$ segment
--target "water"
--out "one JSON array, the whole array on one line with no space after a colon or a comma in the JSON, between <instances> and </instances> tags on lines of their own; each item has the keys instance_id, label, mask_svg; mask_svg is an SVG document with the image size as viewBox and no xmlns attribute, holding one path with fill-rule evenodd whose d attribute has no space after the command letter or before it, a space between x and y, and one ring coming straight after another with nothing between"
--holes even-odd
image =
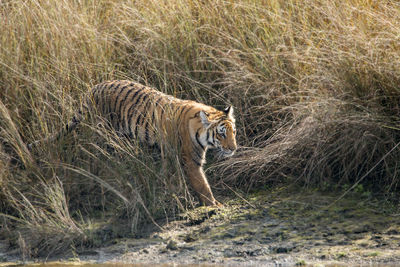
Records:
<instances>
[{"instance_id":1,"label":"water","mask_svg":"<svg viewBox=\"0 0 400 267\"><path fill-rule=\"evenodd\" d=\"M172 263L168 264L132 264L112 263L100 264L82 263L84 264L77 262L75 263L73 262L69 263L38 263L22 265L23 264L18 264L2 265L0 262L0 266L12 266L35 267L226 267L227 265L219 265L199 264L176 264Z\"/></svg>"},{"instance_id":2,"label":"water","mask_svg":"<svg viewBox=\"0 0 400 267\"><path fill-rule=\"evenodd\" d=\"M39 263L23 265L25 267L221 267L236 266L231 264L224 265L208 264L177 264L173 263L157 264L128 264L116 263L96 264L86 263L73 262L69 263ZM312 266L319 267L400 267L400 263L398 264L365 264L361 265L341 264L328 264L318 263L313 265L311 264L305 266L312 267ZM283 264L284 265L276 264L258 263L255 263L246 266L266 266L277 267L295 266L295 264L291 265ZM0 264L0 266L23 266L20 264L16 264L4 265ZM237 265L244 267L247 265L242 263Z\"/></svg>"}]
</instances>

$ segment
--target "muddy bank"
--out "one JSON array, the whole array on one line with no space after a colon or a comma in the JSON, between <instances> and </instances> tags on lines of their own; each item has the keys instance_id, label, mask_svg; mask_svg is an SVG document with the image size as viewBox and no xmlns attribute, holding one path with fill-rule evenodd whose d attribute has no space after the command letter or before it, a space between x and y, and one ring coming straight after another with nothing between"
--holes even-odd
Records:
<instances>
[{"instance_id":1,"label":"muddy bank","mask_svg":"<svg viewBox=\"0 0 400 267\"><path fill-rule=\"evenodd\" d=\"M343 266L363 264L394 264L400 261L400 212L397 205L383 200L376 200L369 196L349 195L332 205L339 195L305 191L295 193L284 190L254 193L245 199L226 200L224 207L215 209L200 207L181 215L179 219L162 225L163 230L154 230L145 238L135 239L129 238L115 239L100 248L84 250L60 259L67 261L113 262L136 263L170 263L189 264L196 263L242 265L254 264L259 265L268 264L282 266L287 266L311 264L324 266L330 264L344 264ZM3 254L2 261L8 261L7 255Z\"/></svg>"}]
</instances>

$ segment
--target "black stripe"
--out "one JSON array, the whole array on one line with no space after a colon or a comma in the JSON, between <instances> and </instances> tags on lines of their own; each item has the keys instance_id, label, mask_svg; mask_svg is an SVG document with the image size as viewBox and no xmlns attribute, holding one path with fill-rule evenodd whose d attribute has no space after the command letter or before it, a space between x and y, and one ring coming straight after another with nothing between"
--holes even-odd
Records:
<instances>
[{"instance_id":1,"label":"black stripe","mask_svg":"<svg viewBox=\"0 0 400 267\"><path fill-rule=\"evenodd\" d=\"M145 139L146 143L149 143L149 139L148 126L148 120L146 120L145 129Z\"/></svg>"},{"instance_id":2,"label":"black stripe","mask_svg":"<svg viewBox=\"0 0 400 267\"><path fill-rule=\"evenodd\" d=\"M155 102L154 107L152 113L152 119L154 123L155 117L155 112L154 112L156 108L157 108L160 101L163 97L164 96L159 96Z\"/></svg>"},{"instance_id":3,"label":"black stripe","mask_svg":"<svg viewBox=\"0 0 400 267\"><path fill-rule=\"evenodd\" d=\"M186 109L184 113L183 112L182 117L183 119L185 115L192 109L193 109L193 106L187 107L186 105L185 108Z\"/></svg>"},{"instance_id":4,"label":"black stripe","mask_svg":"<svg viewBox=\"0 0 400 267\"><path fill-rule=\"evenodd\" d=\"M198 111L194 116L189 118L189 119L193 119L196 118L199 113ZM203 112L205 113L207 117L210 117L211 114L216 114L214 113ZM217 119L212 119L215 120Z\"/></svg>"},{"instance_id":5,"label":"black stripe","mask_svg":"<svg viewBox=\"0 0 400 267\"><path fill-rule=\"evenodd\" d=\"M110 124L111 122L112 128L116 129L116 125L114 124L115 120L114 122L114 117L115 113L114 112L110 112L109 115L110 119L109 120Z\"/></svg>"},{"instance_id":6,"label":"black stripe","mask_svg":"<svg viewBox=\"0 0 400 267\"><path fill-rule=\"evenodd\" d=\"M126 93L124 98L120 101L119 109L117 109L121 112L120 113L122 113L121 110L121 109L124 110L123 106L122 108L123 103L124 105L125 103L131 95L133 93L137 93L134 96L139 92L137 91L136 91L132 88L130 87L128 92Z\"/></svg>"},{"instance_id":7,"label":"black stripe","mask_svg":"<svg viewBox=\"0 0 400 267\"><path fill-rule=\"evenodd\" d=\"M148 114L147 110L149 107L149 106L154 99L150 96L148 96L148 100L145 104L144 111L147 115ZM143 117L143 121L142 119L141 124L144 122L144 115Z\"/></svg>"},{"instance_id":8,"label":"black stripe","mask_svg":"<svg viewBox=\"0 0 400 267\"><path fill-rule=\"evenodd\" d=\"M129 108L128 113L129 115L132 111L131 109L135 107L136 107L136 106L141 99L142 97L146 97L147 94L141 90L136 91L138 92L138 96L135 94L132 100L135 100L135 101L132 106ZM137 96L136 101L135 99L136 95ZM133 112L132 114L134 114Z\"/></svg>"},{"instance_id":9,"label":"black stripe","mask_svg":"<svg viewBox=\"0 0 400 267\"><path fill-rule=\"evenodd\" d=\"M194 159L192 157L192 161L197 165L200 167L202 166L202 164L198 162Z\"/></svg>"},{"instance_id":10,"label":"black stripe","mask_svg":"<svg viewBox=\"0 0 400 267\"><path fill-rule=\"evenodd\" d=\"M187 105L183 105L183 107L180 114L183 114L179 116L178 119L179 124L178 124L179 126L181 122L184 117L193 107L193 106L188 107Z\"/></svg>"},{"instance_id":11,"label":"black stripe","mask_svg":"<svg viewBox=\"0 0 400 267\"><path fill-rule=\"evenodd\" d=\"M203 155L202 154L204 151L205 150L199 151L193 144L192 142L193 153L194 152L196 157L199 159L200 159L200 162L203 158Z\"/></svg>"},{"instance_id":12,"label":"black stripe","mask_svg":"<svg viewBox=\"0 0 400 267\"><path fill-rule=\"evenodd\" d=\"M117 105L118 100L121 92L122 92L123 88L124 87L122 87L117 94L116 90L121 86L121 83L118 83L116 87L114 93L113 91L113 95L116 95L115 100L112 104L111 106L112 110L112 111L116 111L116 109L115 109ZM111 101L111 96L110 99Z\"/></svg>"},{"instance_id":13,"label":"black stripe","mask_svg":"<svg viewBox=\"0 0 400 267\"><path fill-rule=\"evenodd\" d=\"M101 86L101 90L103 90L109 87L111 83L109 82L111 81L106 81L108 82L104 82Z\"/></svg>"},{"instance_id":14,"label":"black stripe","mask_svg":"<svg viewBox=\"0 0 400 267\"><path fill-rule=\"evenodd\" d=\"M134 132L136 137L140 137L138 135L139 128L138 127L138 122L142 114L142 112L140 112L137 117L135 124L135 128Z\"/></svg>"},{"instance_id":15,"label":"black stripe","mask_svg":"<svg viewBox=\"0 0 400 267\"><path fill-rule=\"evenodd\" d=\"M136 91L131 88L128 89L130 89L126 94L124 98L124 99L121 100L120 103L118 110L120 116L120 120L123 121L124 112L120 112L125 110L124 106L123 106L130 95Z\"/></svg>"},{"instance_id":16,"label":"black stripe","mask_svg":"<svg viewBox=\"0 0 400 267\"><path fill-rule=\"evenodd\" d=\"M100 99L100 95L98 91L96 91L93 95L92 102L93 100L96 105L98 104Z\"/></svg>"},{"instance_id":17,"label":"black stripe","mask_svg":"<svg viewBox=\"0 0 400 267\"><path fill-rule=\"evenodd\" d=\"M178 120L178 124L180 125L183 117L182 114L182 113L185 108L185 106L183 105L179 105L179 106L181 109L178 116L177 115Z\"/></svg>"},{"instance_id":18,"label":"black stripe","mask_svg":"<svg viewBox=\"0 0 400 267\"><path fill-rule=\"evenodd\" d=\"M107 85L106 83L102 91L103 93L102 98L104 102L104 111L103 109L104 114L111 112L111 89L116 85L113 83L108 83Z\"/></svg>"},{"instance_id":19,"label":"black stripe","mask_svg":"<svg viewBox=\"0 0 400 267\"><path fill-rule=\"evenodd\" d=\"M121 85L118 83L115 82L117 81L113 81L109 83L107 87L107 88L109 91L113 89L116 85Z\"/></svg>"},{"instance_id":20,"label":"black stripe","mask_svg":"<svg viewBox=\"0 0 400 267\"><path fill-rule=\"evenodd\" d=\"M105 107L104 113L107 114L111 113L112 112L111 107L111 94L110 89L111 89L116 85L114 84L109 84L109 86L108 87L104 87L103 92L104 97L103 98L104 103Z\"/></svg>"},{"instance_id":21,"label":"black stripe","mask_svg":"<svg viewBox=\"0 0 400 267\"><path fill-rule=\"evenodd\" d=\"M148 130L149 118L146 119L145 128L145 140L148 144L149 142L149 135ZM149 97L149 101L146 104L145 109L146 111L148 107L150 103L151 102L153 102L155 100L150 98ZM154 105L152 113L152 122L154 122L154 111L156 107ZM143 119L141 123L143 123L144 119L144 115L143 117L142 115ZM159 99L158 99L156 103L154 104L158 104L157 103ZM152 101L150 100L154 100Z\"/></svg>"},{"instance_id":22,"label":"black stripe","mask_svg":"<svg viewBox=\"0 0 400 267\"><path fill-rule=\"evenodd\" d=\"M156 101L153 108L152 113L152 124L155 125L156 125L155 122L155 110L157 109L159 101L162 99L162 96L159 96ZM147 122L145 127L146 131L146 140L147 142L149 137L148 134L148 122Z\"/></svg>"},{"instance_id":23,"label":"black stripe","mask_svg":"<svg viewBox=\"0 0 400 267\"><path fill-rule=\"evenodd\" d=\"M118 102L120 98L125 90L125 89L130 88L126 85L121 88L121 90L118 95L116 100L115 109L116 112L120 112L121 107L125 100L126 100L129 93L129 92L125 94L125 97L119 102L119 106L118 103ZM118 104L118 108L117 110L117 106Z\"/></svg>"},{"instance_id":24,"label":"black stripe","mask_svg":"<svg viewBox=\"0 0 400 267\"><path fill-rule=\"evenodd\" d=\"M103 83L101 84L100 84L96 86L98 91L102 93L103 92L105 87L107 84L108 83Z\"/></svg>"},{"instance_id":25,"label":"black stripe","mask_svg":"<svg viewBox=\"0 0 400 267\"><path fill-rule=\"evenodd\" d=\"M99 112L104 113L105 106L104 95L104 91L102 87L104 86L104 84L100 84L97 88L98 88L97 93L98 99L96 103L95 102L98 111L101 111Z\"/></svg>"},{"instance_id":26,"label":"black stripe","mask_svg":"<svg viewBox=\"0 0 400 267\"><path fill-rule=\"evenodd\" d=\"M160 106L161 110L160 118L160 122L163 123L163 118L165 111L165 106Z\"/></svg>"},{"instance_id":27,"label":"black stripe","mask_svg":"<svg viewBox=\"0 0 400 267\"><path fill-rule=\"evenodd\" d=\"M212 141L211 145L213 145L214 147L215 143L215 132L213 129L212 134ZM208 143L210 143L209 140Z\"/></svg>"},{"instance_id":28,"label":"black stripe","mask_svg":"<svg viewBox=\"0 0 400 267\"><path fill-rule=\"evenodd\" d=\"M135 92L134 88L127 86L125 86L124 89L127 88L129 88L129 90L125 95L125 96L120 102L119 109L117 110L121 110L121 107L125 102L131 94L131 93Z\"/></svg>"},{"instance_id":29,"label":"black stripe","mask_svg":"<svg viewBox=\"0 0 400 267\"><path fill-rule=\"evenodd\" d=\"M134 113L132 109L136 107L137 104L142 97L146 95L146 93L142 91L139 92L141 92L137 98L134 104L129 108L128 113L129 115L130 113L130 116L128 120L128 128L131 136L133 134L131 130L131 126L130 128L132 121L133 117L136 113L135 111Z\"/></svg>"},{"instance_id":30,"label":"black stripe","mask_svg":"<svg viewBox=\"0 0 400 267\"><path fill-rule=\"evenodd\" d=\"M106 106L107 102L105 101L104 96L101 100L102 102L101 111L100 111L102 115L105 115L106 113Z\"/></svg>"},{"instance_id":31,"label":"black stripe","mask_svg":"<svg viewBox=\"0 0 400 267\"><path fill-rule=\"evenodd\" d=\"M180 105L174 104L173 107L174 105L174 109L173 113L175 116L176 118L176 112L177 114L179 107L180 109Z\"/></svg>"},{"instance_id":32,"label":"black stripe","mask_svg":"<svg viewBox=\"0 0 400 267\"><path fill-rule=\"evenodd\" d=\"M135 93L130 100L133 101L134 101L136 97L140 97L142 94L141 95L142 91L140 90L136 90ZM137 104L137 100L136 98L136 102L132 102L132 104L129 109L127 114L128 116L130 112L132 107L133 107ZM133 89L132 91L134 91Z\"/></svg>"},{"instance_id":33,"label":"black stripe","mask_svg":"<svg viewBox=\"0 0 400 267\"><path fill-rule=\"evenodd\" d=\"M144 118L144 113L147 107L147 105L150 101L150 99L148 93L144 93L145 96L144 96L141 104L143 107L144 102L143 101L146 101L146 103L142 110L138 115L136 119L135 128L135 136L138 136L138 132L139 130L138 125L139 127L142 122L141 119Z\"/></svg>"},{"instance_id":34,"label":"black stripe","mask_svg":"<svg viewBox=\"0 0 400 267\"><path fill-rule=\"evenodd\" d=\"M176 104L177 108L176 114L175 114L177 118L180 118L184 109L184 107L185 106ZM177 113L179 110L179 114Z\"/></svg>"},{"instance_id":35,"label":"black stripe","mask_svg":"<svg viewBox=\"0 0 400 267\"><path fill-rule=\"evenodd\" d=\"M155 109L157 108L157 104L158 100L154 105L152 112L152 117L151 115L152 119L153 124L154 124L155 118Z\"/></svg>"},{"instance_id":36,"label":"black stripe","mask_svg":"<svg viewBox=\"0 0 400 267\"><path fill-rule=\"evenodd\" d=\"M143 120L139 121L140 125L142 124L144 120L144 116L143 114L147 113L148 104L151 102L151 99L148 93L147 93L145 97L142 99L142 103L141 103L143 107L142 111L144 112L141 112Z\"/></svg>"},{"instance_id":37,"label":"black stripe","mask_svg":"<svg viewBox=\"0 0 400 267\"><path fill-rule=\"evenodd\" d=\"M101 108L100 112L103 114L107 113L106 112L105 107L106 109L105 93L105 91L103 87L99 92L99 103L97 104L100 104L100 100L100 98L102 102L101 103L102 104L101 107L98 105L99 108Z\"/></svg>"},{"instance_id":38,"label":"black stripe","mask_svg":"<svg viewBox=\"0 0 400 267\"><path fill-rule=\"evenodd\" d=\"M176 115L180 117L184 109L184 106L183 105L179 105L178 108L180 108L179 115Z\"/></svg>"},{"instance_id":39,"label":"black stripe","mask_svg":"<svg viewBox=\"0 0 400 267\"><path fill-rule=\"evenodd\" d=\"M137 102L133 103L132 104L129 108L124 122L125 122L125 125L128 129L130 135L132 134L130 129L129 124L128 116L131 115L129 118L132 117L133 114L129 114L131 113L131 109L135 107L136 103ZM142 91L138 89L133 96L131 100L134 101L137 96L138 96L139 92L143 92ZM121 113L124 114L127 107L126 106L124 112ZM141 93L139 96L140 97ZM134 91L133 89L132 91Z\"/></svg>"},{"instance_id":40,"label":"black stripe","mask_svg":"<svg viewBox=\"0 0 400 267\"><path fill-rule=\"evenodd\" d=\"M204 152L205 147L204 149L204 147L201 143L199 139L199 130L197 130L196 133L195 138L196 136L196 140L198 144L201 148Z\"/></svg>"},{"instance_id":41,"label":"black stripe","mask_svg":"<svg viewBox=\"0 0 400 267\"><path fill-rule=\"evenodd\" d=\"M141 99L142 104L141 102L142 106L145 100L146 101L149 97L149 93L148 92L144 92L144 96L142 100Z\"/></svg>"},{"instance_id":42,"label":"black stripe","mask_svg":"<svg viewBox=\"0 0 400 267\"><path fill-rule=\"evenodd\" d=\"M165 112L165 108L166 110L167 103L163 103L165 104L160 105L161 111L160 118L160 122L163 123L163 119ZM162 99L165 97L163 94Z\"/></svg>"},{"instance_id":43,"label":"black stripe","mask_svg":"<svg viewBox=\"0 0 400 267\"><path fill-rule=\"evenodd\" d=\"M136 127L141 126L142 126L143 123L145 119L147 113L147 109L151 101L151 99L148 95L147 98L147 99L142 100L147 102L142 104L144 104L144 108L143 108L141 113L139 115L137 119L136 126ZM135 131L136 133L136 128Z\"/></svg>"},{"instance_id":44,"label":"black stripe","mask_svg":"<svg viewBox=\"0 0 400 267\"><path fill-rule=\"evenodd\" d=\"M123 87L120 89L118 93L116 92L122 84L119 82L117 83L113 83L116 84L116 87L114 88L113 97L116 93L115 101L113 102L110 101L112 100L111 91L110 94L109 100L110 110L110 121L113 126L114 129L117 130L118 121L117 118L119 117L116 111L116 108L119 97L123 89Z\"/></svg>"}]
</instances>

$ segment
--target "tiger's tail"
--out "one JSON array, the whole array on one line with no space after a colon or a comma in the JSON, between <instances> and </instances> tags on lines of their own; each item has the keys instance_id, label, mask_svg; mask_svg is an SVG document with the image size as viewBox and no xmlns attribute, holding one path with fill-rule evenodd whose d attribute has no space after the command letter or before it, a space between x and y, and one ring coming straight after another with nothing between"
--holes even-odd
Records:
<instances>
[{"instance_id":1,"label":"tiger's tail","mask_svg":"<svg viewBox=\"0 0 400 267\"><path fill-rule=\"evenodd\" d=\"M77 114L73 116L73 117L62 130L55 134L43 139L37 140L27 145L27 147L31 152L34 146L35 147L44 142L49 142L57 140L62 136L70 133L75 130L82 120L82 111L80 110Z\"/></svg>"}]
</instances>

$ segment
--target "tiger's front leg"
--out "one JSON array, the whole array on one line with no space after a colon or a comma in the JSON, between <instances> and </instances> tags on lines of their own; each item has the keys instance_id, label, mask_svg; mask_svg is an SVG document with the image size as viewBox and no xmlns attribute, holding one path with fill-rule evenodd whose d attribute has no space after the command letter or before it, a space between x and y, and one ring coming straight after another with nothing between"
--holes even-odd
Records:
<instances>
[{"instance_id":1,"label":"tiger's front leg","mask_svg":"<svg viewBox=\"0 0 400 267\"><path fill-rule=\"evenodd\" d=\"M220 205L219 201L216 201L214 197L210 187L203 170L201 165L200 165L194 161L189 157L183 156L183 164L185 173L188 178L191 185L199 197L200 201L203 205L210 206Z\"/></svg>"}]
</instances>

